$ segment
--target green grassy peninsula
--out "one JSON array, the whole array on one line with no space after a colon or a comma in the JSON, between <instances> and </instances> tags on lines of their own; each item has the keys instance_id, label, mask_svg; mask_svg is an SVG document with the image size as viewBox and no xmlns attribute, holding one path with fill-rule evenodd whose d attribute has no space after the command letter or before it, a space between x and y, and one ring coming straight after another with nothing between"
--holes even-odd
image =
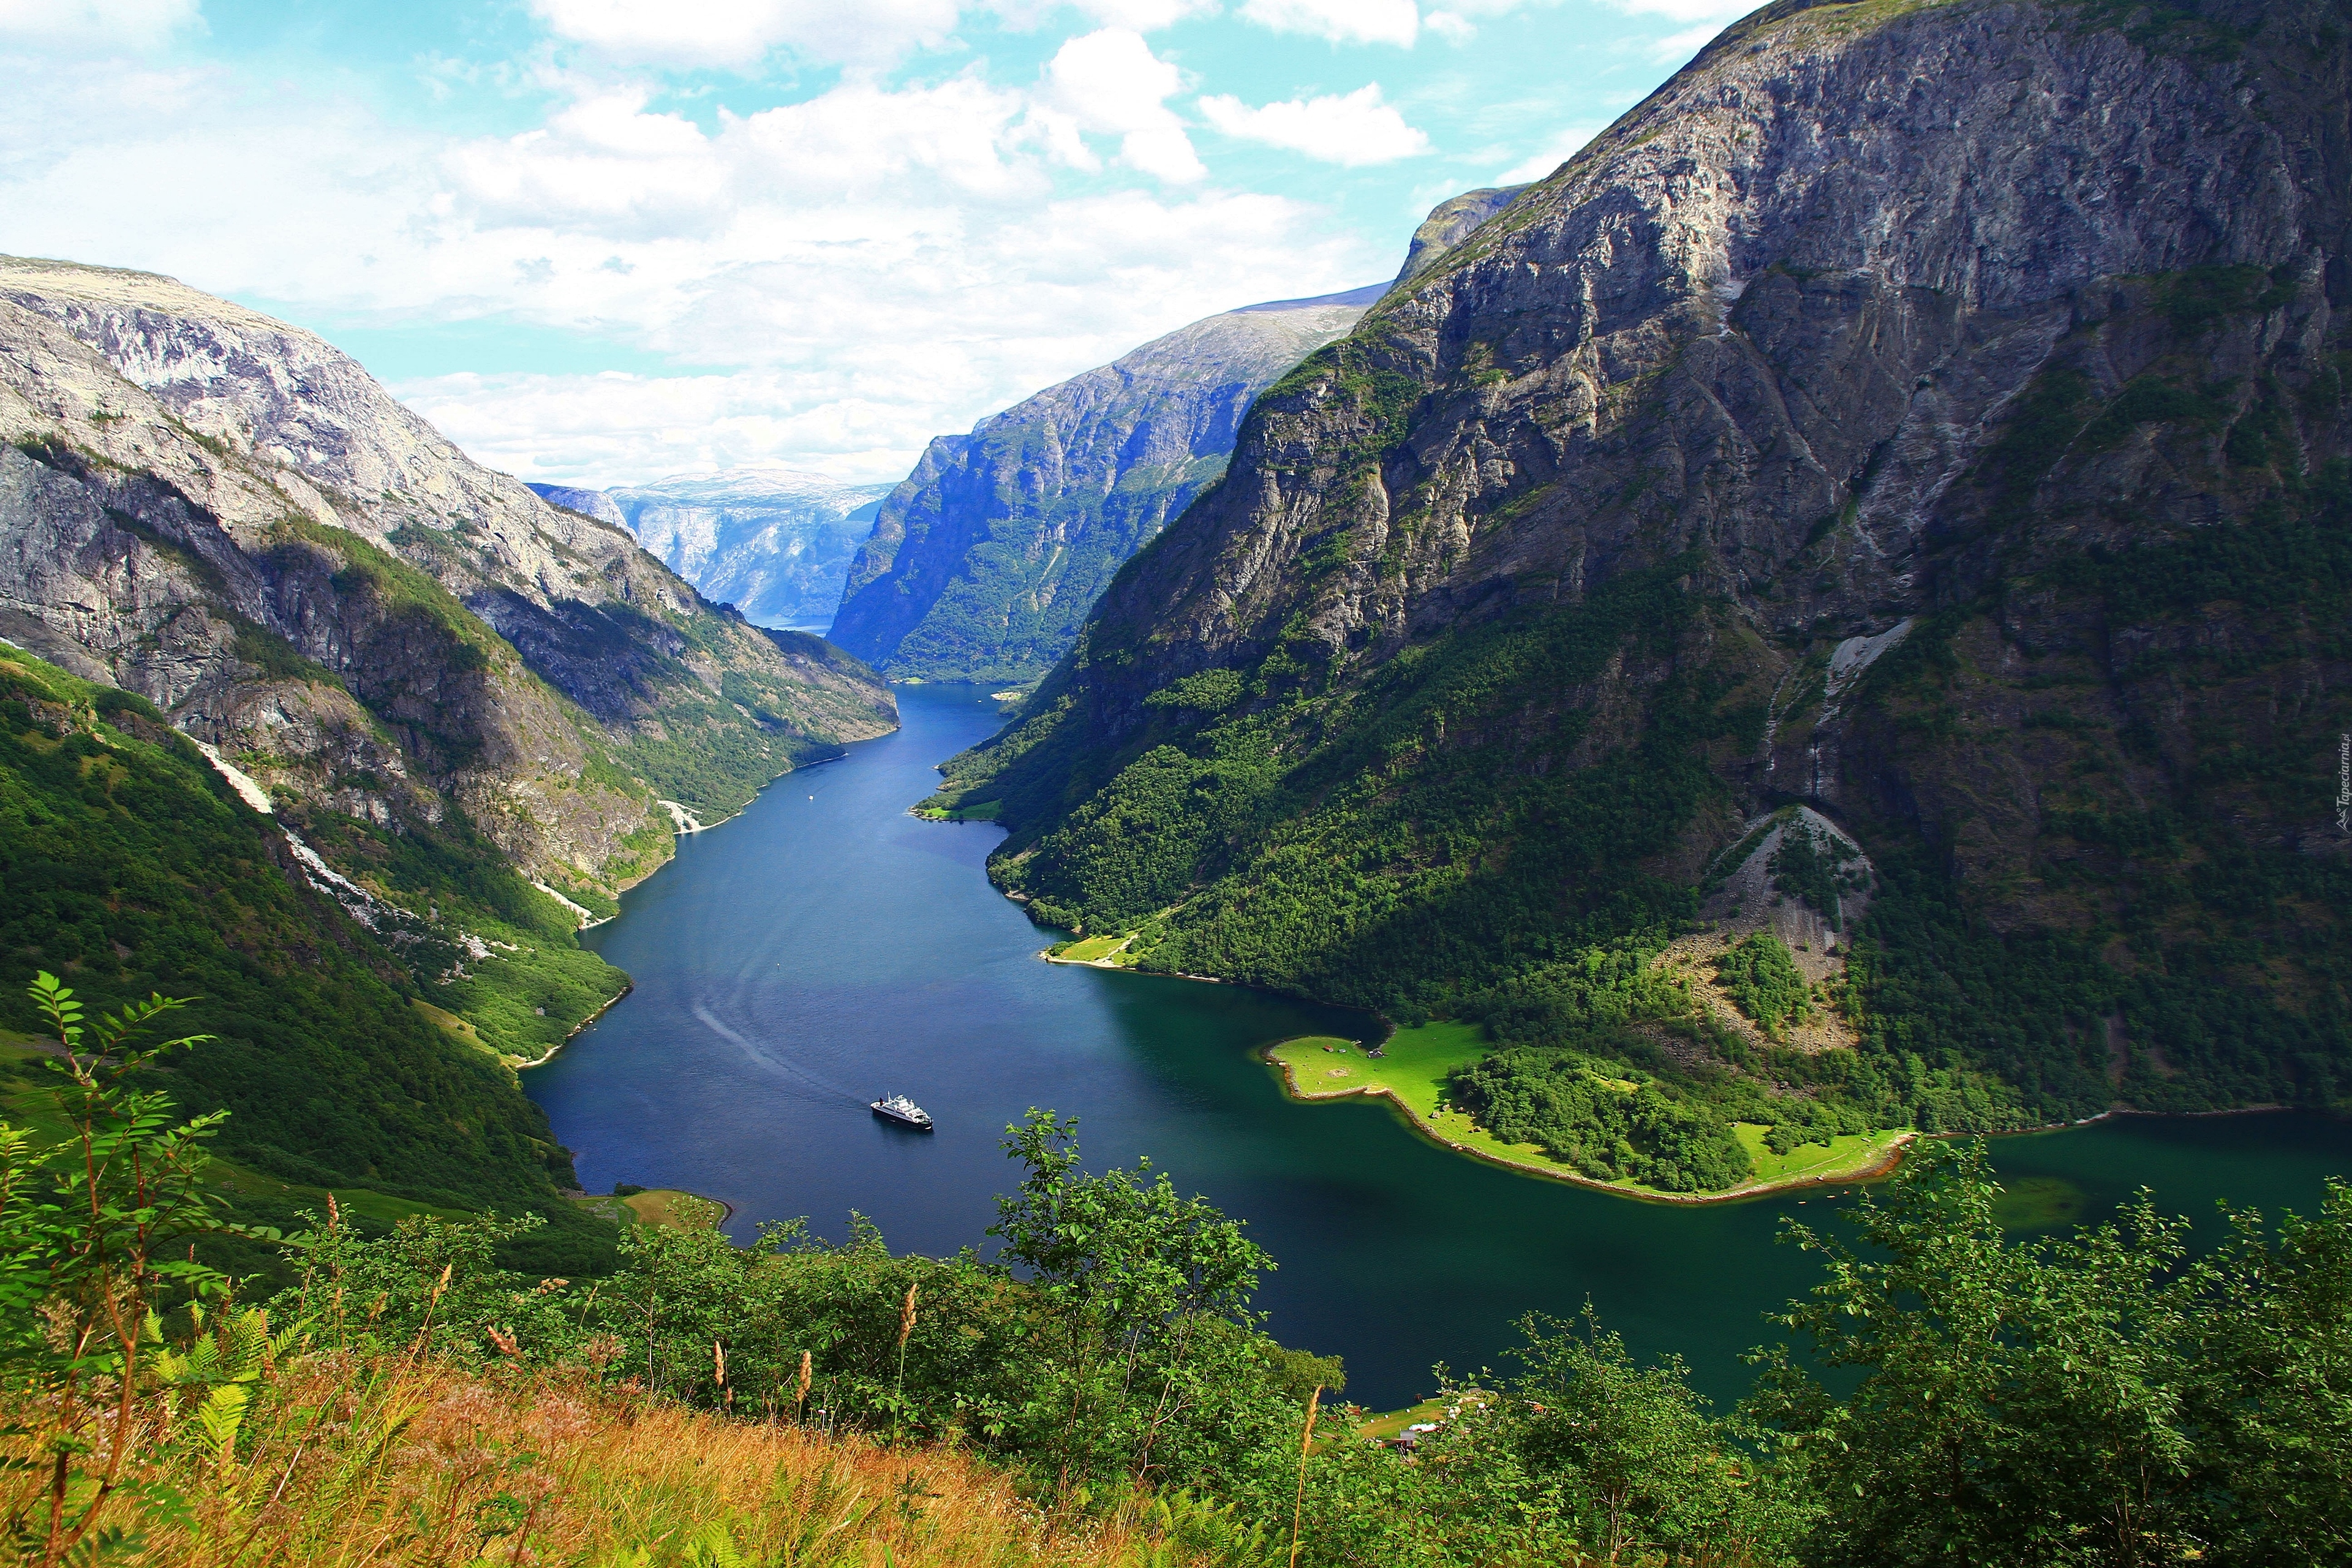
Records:
<instances>
[{"instance_id":1,"label":"green grassy peninsula","mask_svg":"<svg viewBox=\"0 0 2352 1568\"><path fill-rule=\"evenodd\" d=\"M1400 1030L1382 1044L1377 1056L1364 1043L1335 1037L1304 1037L1268 1047L1265 1058L1280 1072L1288 1094L1303 1102L1370 1095L1386 1099L1418 1131L1456 1152L1527 1173L1659 1201L1704 1202L1751 1197L1782 1188L1882 1174L1891 1168L1910 1131L1878 1130L1843 1135L1777 1152L1770 1147L1769 1125L1735 1121L1732 1131L1748 1173L1725 1186L1702 1192L1674 1189L1629 1175L1609 1175L1610 1167L1561 1152L1567 1140L1529 1139L1521 1142L1490 1130L1455 1101L1454 1088L1491 1055L1495 1046L1480 1024L1444 1022ZM1585 1077L1593 1090L1631 1107L1643 1086L1587 1069Z\"/></svg>"}]
</instances>

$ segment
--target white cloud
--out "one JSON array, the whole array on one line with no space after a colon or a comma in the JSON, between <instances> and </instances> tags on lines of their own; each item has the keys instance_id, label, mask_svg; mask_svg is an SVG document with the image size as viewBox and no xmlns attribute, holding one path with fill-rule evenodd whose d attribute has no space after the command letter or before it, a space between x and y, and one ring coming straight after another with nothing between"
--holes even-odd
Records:
<instances>
[{"instance_id":1,"label":"white cloud","mask_svg":"<svg viewBox=\"0 0 2352 1568\"><path fill-rule=\"evenodd\" d=\"M1538 180L1548 177L1603 130L1605 126L1580 125L1564 128L1549 139L1533 153L1497 175L1495 183L1505 185Z\"/></svg>"},{"instance_id":2,"label":"white cloud","mask_svg":"<svg viewBox=\"0 0 2352 1568\"><path fill-rule=\"evenodd\" d=\"M1312 237L1305 210L1272 197L1215 194L1174 205L1130 193L1041 205L1022 226L904 226L897 232L794 234L779 226L761 236L772 254L709 277L703 300L675 325L673 341L698 353L720 335L760 351L761 363L701 374L453 375L404 384L394 390L478 459L531 480L626 483L686 470L782 461L856 483L902 479L927 441L1194 319L1259 298L1344 287L1373 269L1338 243Z\"/></svg>"},{"instance_id":3,"label":"white cloud","mask_svg":"<svg viewBox=\"0 0 2352 1568\"><path fill-rule=\"evenodd\" d=\"M1430 13L1423 18L1423 24L1430 31L1456 45L1465 44L1475 37L1476 30L1475 24L1454 11L1441 10Z\"/></svg>"},{"instance_id":4,"label":"white cloud","mask_svg":"<svg viewBox=\"0 0 2352 1568\"><path fill-rule=\"evenodd\" d=\"M1295 151L1318 160L1351 166L1383 163L1427 152L1429 137L1406 122L1396 108L1383 103L1376 82L1348 94L1281 101L1253 109L1232 96L1204 97L1198 106L1210 123L1227 135Z\"/></svg>"},{"instance_id":5,"label":"white cloud","mask_svg":"<svg viewBox=\"0 0 2352 1568\"><path fill-rule=\"evenodd\" d=\"M914 48L940 41L954 28L960 7L956 0L531 0L531 8L559 37L584 46L611 60L748 70L780 47L821 60L860 65L887 64Z\"/></svg>"},{"instance_id":6,"label":"white cloud","mask_svg":"<svg viewBox=\"0 0 2352 1568\"><path fill-rule=\"evenodd\" d=\"M198 0L0 0L0 40L50 48L142 51L167 43L175 34L200 25Z\"/></svg>"},{"instance_id":7,"label":"white cloud","mask_svg":"<svg viewBox=\"0 0 2352 1568\"><path fill-rule=\"evenodd\" d=\"M1630 14L1660 16L1670 21L1685 23L1712 22L1720 26L1756 9L1758 5L1739 0L1608 0L1613 7Z\"/></svg>"},{"instance_id":8,"label":"white cloud","mask_svg":"<svg viewBox=\"0 0 2352 1568\"><path fill-rule=\"evenodd\" d=\"M588 83L524 134L453 141L378 120L357 103L281 79L257 85L215 68L51 69L0 98L0 249L148 268L313 319L382 328L413 321L574 332L677 361L681 374L443 377L401 389L480 459L533 479L620 483L743 461L783 461L863 481L898 479L926 441L1192 320L1249 301L1347 289L1390 269L1393 258L1302 202L1208 189L1173 198L1151 187L1055 196L1056 164L1034 121L1043 113L1138 162L1198 166L1163 97L1181 87L1175 68L1122 43L1101 57L1129 73L1041 79L1034 90L993 86L974 73L896 89L856 75L805 101L696 124L629 90Z\"/></svg>"},{"instance_id":9,"label":"white cloud","mask_svg":"<svg viewBox=\"0 0 2352 1568\"><path fill-rule=\"evenodd\" d=\"M1659 60L1683 60L1694 56L1717 37L1723 29L1720 24L1711 22L1667 35L1650 45L1650 56Z\"/></svg>"},{"instance_id":10,"label":"white cloud","mask_svg":"<svg viewBox=\"0 0 2352 1568\"><path fill-rule=\"evenodd\" d=\"M614 239L645 239L707 229L725 211L727 174L700 129L679 116L645 113L643 90L621 90L580 100L552 116L545 127L508 140L475 142L453 149L446 160L455 196L468 217L489 226L583 226Z\"/></svg>"},{"instance_id":11,"label":"white cloud","mask_svg":"<svg viewBox=\"0 0 2352 1568\"><path fill-rule=\"evenodd\" d=\"M1414 0L1244 0L1239 12L1244 19L1277 31L1307 34L1339 43L1387 43L1411 47L1416 40L1420 21Z\"/></svg>"},{"instance_id":12,"label":"white cloud","mask_svg":"<svg viewBox=\"0 0 2352 1568\"><path fill-rule=\"evenodd\" d=\"M1065 42L1046 67L1032 117L1034 128L1062 161L1081 169L1097 166L1080 133L1103 133L1121 136L1120 158L1132 166L1164 180L1186 184L1206 174L1181 123L1164 101L1182 88L1182 76L1175 66L1154 56L1140 35L1125 28L1106 28Z\"/></svg>"},{"instance_id":13,"label":"white cloud","mask_svg":"<svg viewBox=\"0 0 2352 1568\"><path fill-rule=\"evenodd\" d=\"M1608 0L1613 7L1632 15L1657 16L1672 23L1687 24L1676 31L1655 39L1649 47L1654 59L1678 60L1689 58L1714 39L1726 26L1757 8L1749 0Z\"/></svg>"},{"instance_id":14,"label":"white cloud","mask_svg":"<svg viewBox=\"0 0 2352 1568\"><path fill-rule=\"evenodd\" d=\"M1219 0L1068 0L1071 6L1098 24L1143 31L1158 30L1192 16L1214 15L1219 8ZM992 8L1009 24L1017 26L1036 26L1064 8L1063 0L992 0Z\"/></svg>"},{"instance_id":15,"label":"white cloud","mask_svg":"<svg viewBox=\"0 0 2352 1568\"><path fill-rule=\"evenodd\" d=\"M892 90L853 79L814 100L760 111L740 120L723 114L724 140L743 185L742 198L762 206L887 198L892 190L917 197L931 192L946 199L1045 194L1043 175L1019 168L1007 156L1013 123L1024 109L1024 97L968 74L936 85Z\"/></svg>"}]
</instances>

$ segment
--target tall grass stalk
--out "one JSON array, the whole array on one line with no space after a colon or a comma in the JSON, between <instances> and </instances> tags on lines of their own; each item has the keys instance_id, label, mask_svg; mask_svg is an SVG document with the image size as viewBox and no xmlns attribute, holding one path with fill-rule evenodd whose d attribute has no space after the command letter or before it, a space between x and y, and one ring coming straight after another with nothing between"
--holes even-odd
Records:
<instances>
[{"instance_id":1,"label":"tall grass stalk","mask_svg":"<svg viewBox=\"0 0 2352 1568\"><path fill-rule=\"evenodd\" d=\"M401 1568L465 1564L578 1564L584 1568L713 1568L731 1562L804 1568L989 1568L1013 1564L1105 1568L1203 1561L1170 1540L1190 1517L1140 1495L1084 1530L1054 1529L1003 1474L950 1449L909 1449L683 1408L627 1384L608 1391L586 1373L479 1373L399 1354L369 1362L334 1349L282 1362L257 1390L226 1458L190 1422L157 1422L124 1456L115 1507L126 1531L107 1560L136 1568ZM23 1413L0 1410L1 1426Z\"/></svg>"},{"instance_id":2,"label":"tall grass stalk","mask_svg":"<svg viewBox=\"0 0 2352 1568\"><path fill-rule=\"evenodd\" d=\"M1290 1568L1296 1568L1301 1546L1301 1530L1308 1460L1311 1454L1313 1436L1318 1412L1322 1387L1319 1384L1312 1390L1307 1407L1301 1447L1297 1489L1295 1503L1293 1533L1289 1555Z\"/></svg>"}]
</instances>

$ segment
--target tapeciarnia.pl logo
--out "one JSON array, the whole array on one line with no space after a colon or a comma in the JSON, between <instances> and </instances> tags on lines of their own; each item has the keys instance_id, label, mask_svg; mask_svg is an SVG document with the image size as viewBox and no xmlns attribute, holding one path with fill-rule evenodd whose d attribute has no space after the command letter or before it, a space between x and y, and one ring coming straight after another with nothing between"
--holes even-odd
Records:
<instances>
[{"instance_id":1,"label":"tapeciarnia.pl logo","mask_svg":"<svg viewBox=\"0 0 2352 1568\"><path fill-rule=\"evenodd\" d=\"M2339 788L2336 802L2337 821L2340 832L2352 834L2352 733L2346 733L2339 738Z\"/></svg>"}]
</instances>

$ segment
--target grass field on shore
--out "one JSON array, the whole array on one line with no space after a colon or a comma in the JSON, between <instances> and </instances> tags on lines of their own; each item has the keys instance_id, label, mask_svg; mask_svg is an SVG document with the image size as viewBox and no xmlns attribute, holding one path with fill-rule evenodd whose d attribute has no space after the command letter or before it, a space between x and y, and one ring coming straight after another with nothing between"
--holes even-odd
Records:
<instances>
[{"instance_id":1,"label":"grass field on shore","mask_svg":"<svg viewBox=\"0 0 2352 1568\"><path fill-rule=\"evenodd\" d=\"M1440 1022L1398 1031L1386 1040L1381 1057L1371 1057L1365 1042L1316 1035L1282 1042L1266 1050L1295 1099L1308 1100L1363 1094L1386 1095L1426 1134L1459 1152L1568 1181L1647 1198L1695 1202L1692 1194L1668 1194L1635 1183L1594 1181L1532 1144L1508 1144L1478 1126L1467 1114L1444 1106L1446 1079L1455 1068L1477 1061L1494 1048L1483 1026L1473 1023ZM1734 1129L1755 1165L1751 1181L1705 1198L1746 1196L1782 1187L1855 1176L1878 1169L1909 1134L1895 1131L1838 1137L1828 1146L1808 1144L1779 1156L1765 1146L1767 1127L1737 1122Z\"/></svg>"},{"instance_id":2,"label":"grass field on shore","mask_svg":"<svg viewBox=\"0 0 2352 1568\"><path fill-rule=\"evenodd\" d=\"M1116 961L1131 938L1124 934L1111 933L1087 937L1054 950L1049 950L1052 957L1064 962L1076 963L1098 963L1108 960Z\"/></svg>"}]
</instances>

